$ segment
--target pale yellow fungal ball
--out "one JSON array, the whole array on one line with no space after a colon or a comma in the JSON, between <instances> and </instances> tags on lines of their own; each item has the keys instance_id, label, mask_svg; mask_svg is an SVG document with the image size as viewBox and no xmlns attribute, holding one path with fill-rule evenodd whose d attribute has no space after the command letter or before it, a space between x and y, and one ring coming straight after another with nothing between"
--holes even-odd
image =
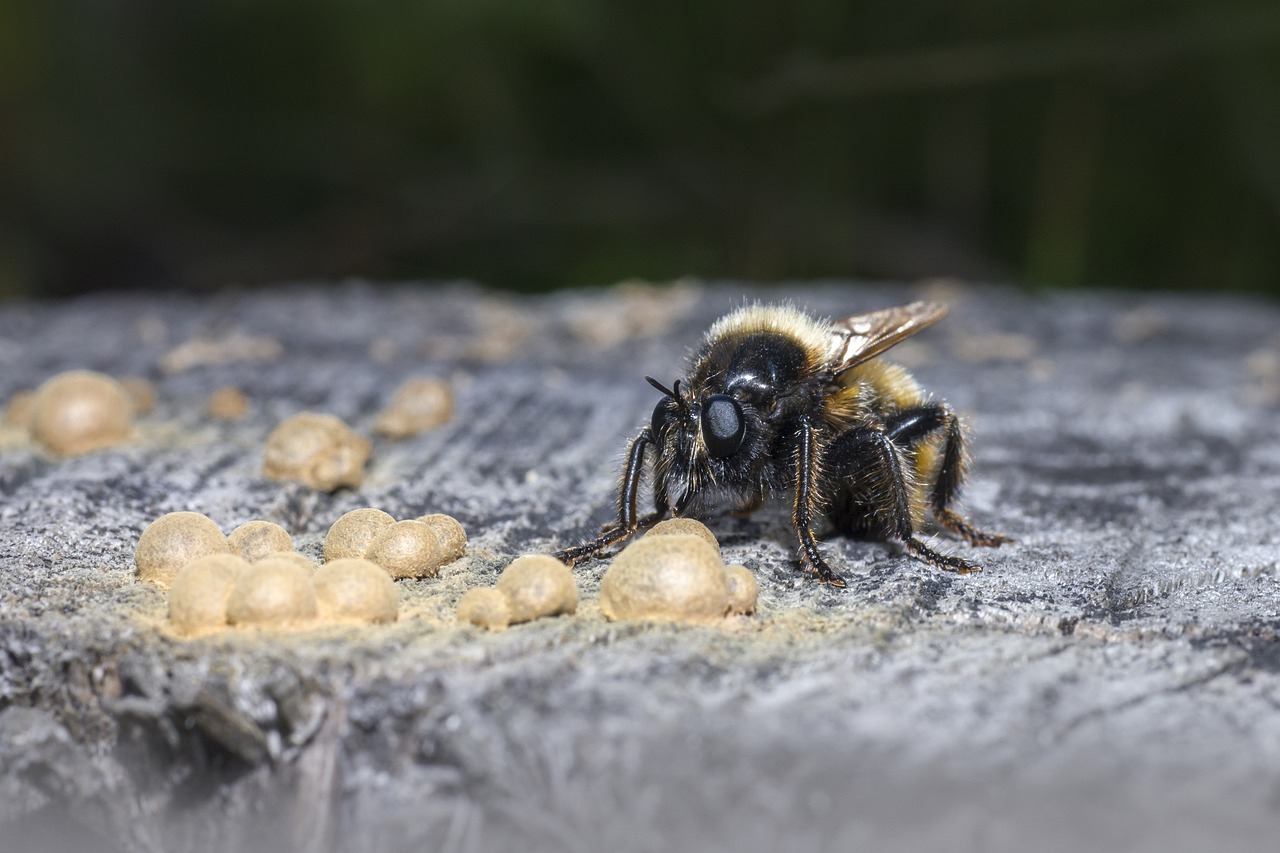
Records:
<instances>
[{"instance_id":1,"label":"pale yellow fungal ball","mask_svg":"<svg viewBox=\"0 0 1280 853\"><path fill-rule=\"evenodd\" d=\"M453 394L449 383L442 379L425 377L407 379L396 392L390 405L378 415L373 428L378 434L391 439L403 439L442 425L451 419L453 412Z\"/></svg>"},{"instance_id":2,"label":"pale yellow fungal ball","mask_svg":"<svg viewBox=\"0 0 1280 853\"><path fill-rule=\"evenodd\" d=\"M724 567L715 549L699 536L687 535L645 536L624 549L605 573L600 586L601 610L607 618L617 620L666 620L709 621L723 617L727 613L729 588Z\"/></svg>"},{"instance_id":3,"label":"pale yellow fungal ball","mask_svg":"<svg viewBox=\"0 0 1280 853\"><path fill-rule=\"evenodd\" d=\"M35 392L27 389L14 392L7 403L4 415L4 423L9 426L25 429L29 428L35 397Z\"/></svg>"},{"instance_id":4,"label":"pale yellow fungal ball","mask_svg":"<svg viewBox=\"0 0 1280 853\"><path fill-rule=\"evenodd\" d=\"M266 556L260 559L267 559L288 561L294 563L309 573L313 573L318 569L318 564L309 557L296 551L290 551L288 552L277 552Z\"/></svg>"},{"instance_id":5,"label":"pale yellow fungal ball","mask_svg":"<svg viewBox=\"0 0 1280 853\"><path fill-rule=\"evenodd\" d=\"M720 546L717 539L706 525L696 519L679 517L666 519L657 523L647 532L646 536L681 535L693 535L699 537L715 548L718 555L720 554Z\"/></svg>"},{"instance_id":6,"label":"pale yellow fungal ball","mask_svg":"<svg viewBox=\"0 0 1280 853\"><path fill-rule=\"evenodd\" d=\"M130 436L133 424L133 406L126 391L118 381L102 374L89 371L71 371L53 377L40 386L32 403L30 428L33 438L51 452L64 456L80 454L120 444Z\"/></svg>"},{"instance_id":7,"label":"pale yellow fungal ball","mask_svg":"<svg viewBox=\"0 0 1280 853\"><path fill-rule=\"evenodd\" d=\"M726 579L728 587L728 613L732 615L748 615L755 612L758 596L758 586L756 578L746 567L739 565L725 566Z\"/></svg>"},{"instance_id":8,"label":"pale yellow fungal ball","mask_svg":"<svg viewBox=\"0 0 1280 853\"><path fill-rule=\"evenodd\" d=\"M273 430L267 440L263 471L268 478L279 480L296 480L323 491L333 491L344 486L357 487L363 482L365 465L371 453L371 446L368 440L358 435L339 419L331 415L304 411L287 419Z\"/></svg>"},{"instance_id":9,"label":"pale yellow fungal ball","mask_svg":"<svg viewBox=\"0 0 1280 853\"><path fill-rule=\"evenodd\" d=\"M486 587L468 589L459 602L456 616L459 620L492 630L505 629L511 622L511 612L507 597L495 588Z\"/></svg>"},{"instance_id":10,"label":"pale yellow fungal ball","mask_svg":"<svg viewBox=\"0 0 1280 853\"><path fill-rule=\"evenodd\" d=\"M579 597L576 583L571 570L563 563L548 555L526 555L515 559L500 575L496 587L507 599L510 609L510 621L514 624L549 616L576 612Z\"/></svg>"},{"instance_id":11,"label":"pale yellow fungal ball","mask_svg":"<svg viewBox=\"0 0 1280 853\"><path fill-rule=\"evenodd\" d=\"M316 593L311 580L311 573L293 560L279 557L267 557L240 571L237 575L227 606L227 620L232 625L286 625L315 618L317 611Z\"/></svg>"},{"instance_id":12,"label":"pale yellow fungal ball","mask_svg":"<svg viewBox=\"0 0 1280 853\"><path fill-rule=\"evenodd\" d=\"M293 544L290 534L279 525L263 520L252 520L237 527L228 537L228 543L232 552L249 562L254 562L272 554L293 551Z\"/></svg>"},{"instance_id":13,"label":"pale yellow fungal ball","mask_svg":"<svg viewBox=\"0 0 1280 853\"><path fill-rule=\"evenodd\" d=\"M229 554L230 550L226 537L212 520L200 513L183 511L165 514L151 523L140 536L135 552L135 559L140 579L168 587L181 568L195 559L212 554Z\"/></svg>"},{"instance_id":14,"label":"pale yellow fungal ball","mask_svg":"<svg viewBox=\"0 0 1280 853\"><path fill-rule=\"evenodd\" d=\"M465 553L467 538L465 531L460 522L447 514L432 514L421 516L418 520L428 525L436 536L440 547L441 558L446 563L454 561L462 557Z\"/></svg>"},{"instance_id":15,"label":"pale yellow fungal ball","mask_svg":"<svg viewBox=\"0 0 1280 853\"><path fill-rule=\"evenodd\" d=\"M234 386L222 386L215 390L206 401L205 408L206 414L212 418L222 420L235 420L243 417L248 413L249 401L246 395L238 388Z\"/></svg>"},{"instance_id":16,"label":"pale yellow fungal ball","mask_svg":"<svg viewBox=\"0 0 1280 853\"><path fill-rule=\"evenodd\" d=\"M398 591L389 574L379 565L363 558L344 558L327 563L316 571L312 579L315 590L318 613L321 618L379 623L392 622L397 618L399 602Z\"/></svg>"},{"instance_id":17,"label":"pale yellow fungal ball","mask_svg":"<svg viewBox=\"0 0 1280 853\"><path fill-rule=\"evenodd\" d=\"M157 394L154 384L149 380L140 376L127 376L120 378L119 382L130 399L135 415L143 415L148 414L156 408Z\"/></svg>"},{"instance_id":18,"label":"pale yellow fungal ball","mask_svg":"<svg viewBox=\"0 0 1280 853\"><path fill-rule=\"evenodd\" d=\"M419 578L436 576L444 562L441 557L437 536L428 525L418 520L407 520L393 523L378 534L363 556L381 566L394 578Z\"/></svg>"},{"instance_id":19,"label":"pale yellow fungal ball","mask_svg":"<svg viewBox=\"0 0 1280 853\"><path fill-rule=\"evenodd\" d=\"M375 538L388 527L396 523L391 515L381 510L373 508L361 508L349 512L340 517L330 528L325 537L323 548L325 562L346 558L362 557Z\"/></svg>"},{"instance_id":20,"label":"pale yellow fungal ball","mask_svg":"<svg viewBox=\"0 0 1280 853\"><path fill-rule=\"evenodd\" d=\"M249 569L249 564L239 557L231 554L211 554L187 563L176 575L169 591L169 619L178 630L187 633L226 625L229 598L240 571Z\"/></svg>"}]
</instances>

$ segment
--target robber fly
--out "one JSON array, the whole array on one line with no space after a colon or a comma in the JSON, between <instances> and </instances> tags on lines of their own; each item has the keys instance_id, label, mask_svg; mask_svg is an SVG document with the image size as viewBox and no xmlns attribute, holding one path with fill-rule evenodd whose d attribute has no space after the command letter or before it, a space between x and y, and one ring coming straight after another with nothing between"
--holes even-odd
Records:
<instances>
[{"instance_id":1,"label":"robber fly","mask_svg":"<svg viewBox=\"0 0 1280 853\"><path fill-rule=\"evenodd\" d=\"M947 572L970 573L981 569L963 558L937 552L917 538L926 514L974 546L998 546L1011 540L976 528L953 509L968 468L961 421L947 404L931 399L906 370L877 356L941 319L948 309L937 303L917 302L828 322L786 305L747 305L713 324L694 358L688 378L666 387L649 376L645 379L662 394L649 422L630 443L618 488L617 517L597 538L555 555L569 565L600 552L667 515L705 517L723 512L748 513L776 495L789 498L801 565L824 584L845 586L819 550L813 528L824 516L838 532L857 537L900 541L911 556ZM638 492L647 459L651 459L654 512L641 517L637 513Z\"/></svg>"}]
</instances>

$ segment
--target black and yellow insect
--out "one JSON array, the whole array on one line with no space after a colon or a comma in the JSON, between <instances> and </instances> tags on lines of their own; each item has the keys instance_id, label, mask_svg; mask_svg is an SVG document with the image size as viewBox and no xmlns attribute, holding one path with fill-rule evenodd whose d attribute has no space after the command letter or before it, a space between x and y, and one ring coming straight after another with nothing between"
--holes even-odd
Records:
<instances>
[{"instance_id":1,"label":"black and yellow insect","mask_svg":"<svg viewBox=\"0 0 1280 853\"><path fill-rule=\"evenodd\" d=\"M704 517L723 512L751 512L771 497L788 497L802 565L826 585L845 586L818 550L814 527L825 515L837 532L858 537L899 540L911 555L942 570L964 573L980 570L974 563L933 550L916 537L927 514L974 546L997 546L1010 540L976 529L953 509L967 470L962 423L946 404L931 399L904 368L878 359L883 352L941 319L947 312L941 304L919 302L827 322L785 305L750 305L715 322L695 356L688 379L667 388L648 376L646 380L664 395L647 424L631 442L618 488L617 517L596 539L556 554L570 565L607 548L666 515ZM637 498L651 447L654 511L642 517L637 514Z\"/></svg>"}]
</instances>

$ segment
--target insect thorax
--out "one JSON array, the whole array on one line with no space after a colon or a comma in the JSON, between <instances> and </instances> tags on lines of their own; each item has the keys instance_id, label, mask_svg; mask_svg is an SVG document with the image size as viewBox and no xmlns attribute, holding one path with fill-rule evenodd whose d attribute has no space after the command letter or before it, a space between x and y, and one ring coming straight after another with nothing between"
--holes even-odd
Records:
<instances>
[{"instance_id":1,"label":"insect thorax","mask_svg":"<svg viewBox=\"0 0 1280 853\"><path fill-rule=\"evenodd\" d=\"M695 361L696 368L691 380L692 387L698 394L729 393L751 404L769 407L777 397L794 393L797 386L812 382L821 365L821 354L815 354L799 341L783 332L769 329L733 330L714 340L709 340Z\"/></svg>"}]
</instances>

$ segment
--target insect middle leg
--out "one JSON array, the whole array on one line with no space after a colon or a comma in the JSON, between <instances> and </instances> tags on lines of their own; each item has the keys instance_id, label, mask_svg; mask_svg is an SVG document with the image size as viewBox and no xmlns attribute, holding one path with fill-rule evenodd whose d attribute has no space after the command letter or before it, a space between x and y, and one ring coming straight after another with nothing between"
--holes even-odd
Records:
<instances>
[{"instance_id":1,"label":"insect middle leg","mask_svg":"<svg viewBox=\"0 0 1280 853\"><path fill-rule=\"evenodd\" d=\"M939 524L964 538L969 543L977 546L996 547L1011 542L1009 537L979 530L950 507L957 498L967 470L967 457L965 452L963 430L959 419L949 407L940 403L932 403L899 412L886 422L884 432L891 441L900 445L913 446L940 431L944 434L942 457L929 496L931 510Z\"/></svg>"},{"instance_id":2,"label":"insect middle leg","mask_svg":"<svg viewBox=\"0 0 1280 853\"><path fill-rule=\"evenodd\" d=\"M660 498L656 499L657 507L654 513L638 520L636 506L646 447L654 442L651 430L646 426L632 441L629 447L626 466L619 481L617 505L617 520L607 526L598 537L583 544L562 550L553 555L571 568L579 561L608 548L631 535L640 527L654 523L666 513L665 501Z\"/></svg>"},{"instance_id":3,"label":"insect middle leg","mask_svg":"<svg viewBox=\"0 0 1280 853\"><path fill-rule=\"evenodd\" d=\"M799 540L801 559L817 576L820 582L835 587L845 588L846 583L826 562L819 551L813 531L814 518L820 514L821 490L817 481L820 476L821 447L812 425L808 419L801 419L799 441L796 451L795 492L793 511L793 525Z\"/></svg>"}]
</instances>

